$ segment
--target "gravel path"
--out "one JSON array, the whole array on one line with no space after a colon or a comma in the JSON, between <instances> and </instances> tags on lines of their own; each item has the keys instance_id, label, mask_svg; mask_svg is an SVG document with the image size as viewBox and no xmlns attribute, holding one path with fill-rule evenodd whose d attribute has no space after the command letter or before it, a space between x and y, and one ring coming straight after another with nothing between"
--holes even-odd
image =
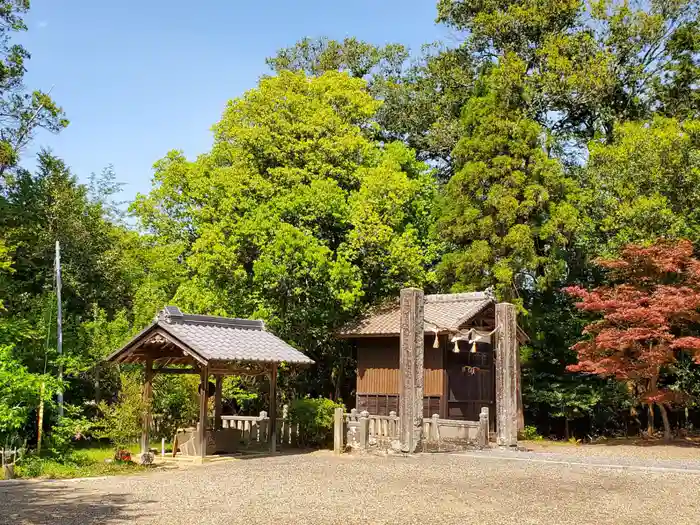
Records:
<instances>
[{"instance_id":1,"label":"gravel path","mask_svg":"<svg viewBox=\"0 0 700 525\"><path fill-rule=\"evenodd\" d=\"M340 456L324 452L229 461L167 472L156 472L145 475L59 482L28 482L0 485L0 523L22 524L81 525L135 523L180 525L211 524L404 524L547 524L675 524L697 524L700 513L700 473L620 470L591 465L567 465L504 459L493 453L419 455L412 457Z\"/></svg>"}]
</instances>

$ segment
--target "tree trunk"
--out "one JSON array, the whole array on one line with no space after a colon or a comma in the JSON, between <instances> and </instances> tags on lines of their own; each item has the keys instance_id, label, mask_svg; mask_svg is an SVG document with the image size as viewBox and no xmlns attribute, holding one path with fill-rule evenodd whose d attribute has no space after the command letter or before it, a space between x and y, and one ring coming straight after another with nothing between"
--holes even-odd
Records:
<instances>
[{"instance_id":1,"label":"tree trunk","mask_svg":"<svg viewBox=\"0 0 700 525\"><path fill-rule=\"evenodd\" d=\"M661 413L662 418L664 427L664 441L671 441L671 432L670 425L666 408L662 403L659 403L658 406Z\"/></svg>"},{"instance_id":2,"label":"tree trunk","mask_svg":"<svg viewBox=\"0 0 700 525\"><path fill-rule=\"evenodd\" d=\"M570 438L569 419L567 418L565 418L565 439L568 441Z\"/></svg>"},{"instance_id":3,"label":"tree trunk","mask_svg":"<svg viewBox=\"0 0 700 525\"><path fill-rule=\"evenodd\" d=\"M653 437L654 431L654 405L650 403L648 406L648 427L647 432L649 438Z\"/></svg>"},{"instance_id":4,"label":"tree trunk","mask_svg":"<svg viewBox=\"0 0 700 525\"><path fill-rule=\"evenodd\" d=\"M100 366L98 363L95 367L94 387L95 391L95 401L98 405L101 401L101 394L100 371Z\"/></svg>"}]
</instances>

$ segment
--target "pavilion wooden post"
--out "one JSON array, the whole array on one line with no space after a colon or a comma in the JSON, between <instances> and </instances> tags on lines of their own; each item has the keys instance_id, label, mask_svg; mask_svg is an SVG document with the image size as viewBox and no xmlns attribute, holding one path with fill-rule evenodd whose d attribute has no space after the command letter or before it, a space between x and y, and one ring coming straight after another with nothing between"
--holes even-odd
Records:
<instances>
[{"instance_id":1,"label":"pavilion wooden post","mask_svg":"<svg viewBox=\"0 0 700 525\"><path fill-rule=\"evenodd\" d=\"M200 458L206 457L207 441L206 437L208 402L208 379L209 373L208 366L202 364L200 371L200 405L199 416L198 437Z\"/></svg>"},{"instance_id":2,"label":"pavilion wooden post","mask_svg":"<svg viewBox=\"0 0 700 525\"><path fill-rule=\"evenodd\" d=\"M399 409L399 441L403 452L414 453L419 447L423 427L424 357L424 294L421 289L413 288L401 289L400 296L400 386Z\"/></svg>"},{"instance_id":3,"label":"pavilion wooden post","mask_svg":"<svg viewBox=\"0 0 700 525\"><path fill-rule=\"evenodd\" d=\"M222 414L222 391L223 375L216 375L216 387L214 405L214 430L219 430L222 426L222 422L221 418Z\"/></svg>"},{"instance_id":4,"label":"pavilion wooden post","mask_svg":"<svg viewBox=\"0 0 700 525\"><path fill-rule=\"evenodd\" d=\"M517 447L518 418L518 399L519 385L517 325L516 310L515 305L508 303L498 303L495 309L496 331L496 403L497 419L496 423L497 443L500 447Z\"/></svg>"},{"instance_id":5,"label":"pavilion wooden post","mask_svg":"<svg viewBox=\"0 0 700 525\"><path fill-rule=\"evenodd\" d=\"M142 422L141 445L141 453L142 455L148 452L150 448L149 444L149 433L151 425L151 411L152 393L153 365L152 359L148 358L145 365L145 379L142 393L143 407Z\"/></svg>"},{"instance_id":6,"label":"pavilion wooden post","mask_svg":"<svg viewBox=\"0 0 700 525\"><path fill-rule=\"evenodd\" d=\"M271 454L276 452L277 428L276 399L276 393L277 373L278 363L273 363L270 373L270 396L269 419L269 428L270 450Z\"/></svg>"}]
</instances>

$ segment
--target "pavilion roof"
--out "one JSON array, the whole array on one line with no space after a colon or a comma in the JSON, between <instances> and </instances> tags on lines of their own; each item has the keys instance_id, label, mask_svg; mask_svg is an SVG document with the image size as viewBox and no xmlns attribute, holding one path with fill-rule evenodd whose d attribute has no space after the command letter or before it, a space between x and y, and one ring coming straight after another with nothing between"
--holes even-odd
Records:
<instances>
[{"instance_id":1,"label":"pavilion roof","mask_svg":"<svg viewBox=\"0 0 700 525\"><path fill-rule=\"evenodd\" d=\"M184 314L176 307L168 306L158 314L155 321L121 348L107 357L107 361L122 362L140 362L148 357L173 360L172 350L176 350L182 355L188 356L201 363L218 362L231 362L313 364L314 361L282 340L266 330L263 321L188 314ZM170 353L163 350L170 348Z\"/></svg>"}]
</instances>

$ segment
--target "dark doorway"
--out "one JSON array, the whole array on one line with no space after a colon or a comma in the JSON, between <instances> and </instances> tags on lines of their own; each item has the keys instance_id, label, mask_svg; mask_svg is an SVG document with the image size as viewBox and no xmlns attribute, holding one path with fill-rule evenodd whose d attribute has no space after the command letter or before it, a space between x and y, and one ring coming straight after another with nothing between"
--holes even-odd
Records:
<instances>
[{"instance_id":1,"label":"dark doorway","mask_svg":"<svg viewBox=\"0 0 700 525\"><path fill-rule=\"evenodd\" d=\"M495 378L494 355L492 345L485 343L477 344L476 352L471 351L472 346L464 342L460 342L460 353L453 352L451 346L446 352L445 358L447 377L447 393L448 397L446 418L452 419L478 421L480 412L482 407L489 407L491 425L495 425Z\"/></svg>"}]
</instances>

